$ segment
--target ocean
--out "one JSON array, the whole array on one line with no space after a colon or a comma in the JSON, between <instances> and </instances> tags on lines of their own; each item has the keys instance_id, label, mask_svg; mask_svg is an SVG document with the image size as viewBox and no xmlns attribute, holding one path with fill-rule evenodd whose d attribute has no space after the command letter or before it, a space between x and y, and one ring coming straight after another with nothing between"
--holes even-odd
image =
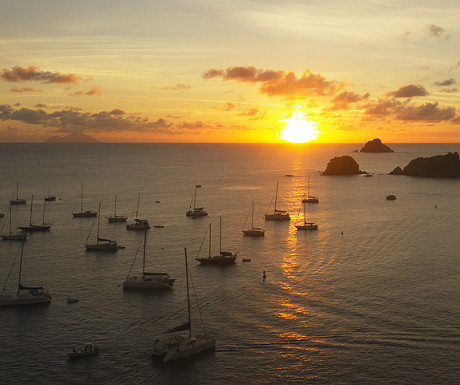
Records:
<instances>
[{"instance_id":1,"label":"ocean","mask_svg":"<svg viewBox=\"0 0 460 385\"><path fill-rule=\"evenodd\" d=\"M12 206L12 227L29 224L30 202L34 195L32 223L41 223L48 188L58 199L46 204L45 221L54 223L50 232L32 233L24 244L23 285L44 285L54 300L45 307L0 309L0 383L5 384L258 384L458 384L460 373L460 180L386 175L397 166L405 167L415 157L437 155L460 150L459 144L388 144L396 153L369 154L356 152L363 144L320 145L226 144L17 144L0 144L0 206L2 234L8 232L9 200L16 195L17 182L20 197L27 199L27 205ZM217 340L216 352L189 361L168 365L156 362L147 354L157 336L187 319L184 250L188 253L193 300L197 300L206 332ZM109 224L106 217L114 213L114 199L117 194L117 213L133 217L139 193L139 217L148 219L151 225L165 227L148 230L147 269L168 273L177 280L171 290L147 293L122 291L121 284L131 269L141 275L141 256L135 255L144 234L126 230L125 224ZM100 237L114 239L126 248L110 254L85 252L85 241L96 237L93 218L72 218L72 212L79 209L82 183L84 210L96 210L101 202ZM6 283L4 294L14 293L17 283L19 242L0 241L0 284ZM372 176L320 176L331 157L350 154ZM221 217L221 250L239 252L236 265L227 267L201 266L194 259L208 253L207 231L211 222L213 255L219 252L219 221ZM319 197L319 204L306 204L306 221L318 223L319 231L298 231L293 225L303 221L302 200L310 180L310 193ZM289 222L264 221L278 182L278 207L292 214ZM90 341L101 349L96 357L67 361L67 351ZM241 233L253 201L255 206L254 226L265 227L265 238L247 238ZM202 187L197 189L197 205L204 208L210 216L193 219L186 217L197 184ZM193 326L198 328L200 320L196 305L192 308ZM78 304L67 304L68 296L80 299ZM398 196L393 202L384 199L389 193Z\"/></svg>"}]
</instances>

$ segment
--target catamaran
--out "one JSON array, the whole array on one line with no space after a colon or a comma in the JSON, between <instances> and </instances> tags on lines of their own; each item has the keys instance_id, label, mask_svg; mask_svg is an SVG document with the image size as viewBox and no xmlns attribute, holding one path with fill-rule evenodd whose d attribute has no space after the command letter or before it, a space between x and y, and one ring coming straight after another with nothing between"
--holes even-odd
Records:
<instances>
[{"instance_id":1,"label":"catamaran","mask_svg":"<svg viewBox=\"0 0 460 385\"><path fill-rule=\"evenodd\" d=\"M187 257L187 251L185 248L185 261L187 298L188 320L187 322L171 329L167 331L170 335L156 339L153 344L153 348L151 352L152 357L153 357L164 362L176 361L181 359L192 358L206 352L210 352L215 350L216 340L207 336L203 328L203 334L198 334L192 333L192 324L190 298L189 285L189 277ZM187 335L180 335L174 334L181 331L188 331Z\"/></svg>"}]
</instances>

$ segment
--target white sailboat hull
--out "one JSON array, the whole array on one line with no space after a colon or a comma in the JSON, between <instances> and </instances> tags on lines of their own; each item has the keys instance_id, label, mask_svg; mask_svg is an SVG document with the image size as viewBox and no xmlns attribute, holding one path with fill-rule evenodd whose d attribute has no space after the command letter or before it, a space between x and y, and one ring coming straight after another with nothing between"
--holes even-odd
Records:
<instances>
[{"instance_id":1,"label":"white sailboat hull","mask_svg":"<svg viewBox=\"0 0 460 385\"><path fill-rule=\"evenodd\" d=\"M256 237L260 236L264 236L264 230L260 228L254 228L247 230L243 230L243 234L246 236L256 236Z\"/></svg>"},{"instance_id":2,"label":"white sailboat hull","mask_svg":"<svg viewBox=\"0 0 460 385\"><path fill-rule=\"evenodd\" d=\"M172 345L168 345L166 349L166 353L163 358L163 362L169 362L193 357L205 352L211 351L215 351L216 340L205 337L197 336L199 337L187 337L179 341L179 343Z\"/></svg>"}]
</instances>

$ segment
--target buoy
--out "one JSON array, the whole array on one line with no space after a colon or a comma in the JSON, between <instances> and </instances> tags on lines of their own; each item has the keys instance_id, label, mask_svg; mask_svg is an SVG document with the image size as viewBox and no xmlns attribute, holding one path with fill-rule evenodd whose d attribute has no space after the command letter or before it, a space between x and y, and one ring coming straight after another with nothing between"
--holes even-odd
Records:
<instances>
[{"instance_id":1,"label":"buoy","mask_svg":"<svg viewBox=\"0 0 460 385\"><path fill-rule=\"evenodd\" d=\"M266 274L264 269L263 274L263 280L267 279L266 278Z\"/></svg>"}]
</instances>

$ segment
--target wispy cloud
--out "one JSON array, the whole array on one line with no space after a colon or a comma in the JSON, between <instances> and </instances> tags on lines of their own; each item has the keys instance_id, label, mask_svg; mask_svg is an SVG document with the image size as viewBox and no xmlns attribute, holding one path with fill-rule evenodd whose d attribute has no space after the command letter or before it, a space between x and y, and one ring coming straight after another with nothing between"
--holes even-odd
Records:
<instances>
[{"instance_id":1,"label":"wispy cloud","mask_svg":"<svg viewBox=\"0 0 460 385\"><path fill-rule=\"evenodd\" d=\"M102 94L101 91L100 86L92 86L89 91L86 92L82 91L78 91L74 93L69 94L69 96L92 96L96 95L99 96Z\"/></svg>"},{"instance_id":2,"label":"wispy cloud","mask_svg":"<svg viewBox=\"0 0 460 385\"><path fill-rule=\"evenodd\" d=\"M25 92L43 92L43 90L30 88L31 87L24 87L22 88L14 87L10 89L10 92L22 93Z\"/></svg>"},{"instance_id":3,"label":"wispy cloud","mask_svg":"<svg viewBox=\"0 0 460 385\"><path fill-rule=\"evenodd\" d=\"M351 104L356 103L360 101L367 100L371 94L367 93L365 95L361 95L351 92L344 91L332 99L333 105L331 109L329 110L345 110L349 108Z\"/></svg>"},{"instance_id":4,"label":"wispy cloud","mask_svg":"<svg viewBox=\"0 0 460 385\"><path fill-rule=\"evenodd\" d=\"M177 83L177 84L169 86L165 86L160 89L164 90L187 90L191 89L191 85L182 83Z\"/></svg>"},{"instance_id":5,"label":"wispy cloud","mask_svg":"<svg viewBox=\"0 0 460 385\"><path fill-rule=\"evenodd\" d=\"M3 81L12 82L37 81L45 83L70 84L77 83L77 78L75 74L62 74L54 72L45 71L41 71L38 67L34 66L30 66L26 68L20 66L16 66L10 69L6 68L0 69L0 77Z\"/></svg>"}]
</instances>

